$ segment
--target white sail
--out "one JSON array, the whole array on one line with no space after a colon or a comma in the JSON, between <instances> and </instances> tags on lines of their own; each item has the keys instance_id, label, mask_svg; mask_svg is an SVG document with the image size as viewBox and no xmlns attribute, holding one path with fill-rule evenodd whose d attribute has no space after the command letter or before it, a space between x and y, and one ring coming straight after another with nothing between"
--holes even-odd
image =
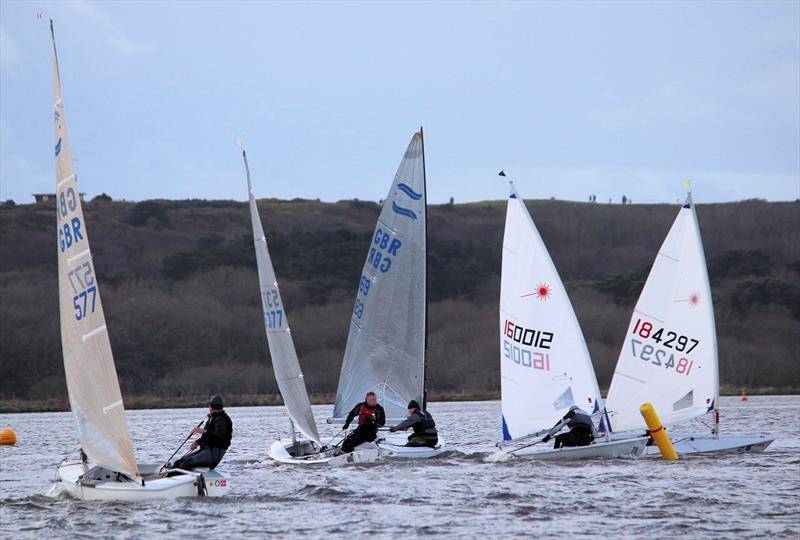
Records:
<instances>
[{"instance_id":1,"label":"white sail","mask_svg":"<svg viewBox=\"0 0 800 540\"><path fill-rule=\"evenodd\" d=\"M712 299L700 232L690 192L659 252L634 310L617 364L608 395L607 404L612 431L647 429L638 410L642 403L651 401L663 423L669 425L694 418L714 409L719 391L717 344Z\"/></svg>"},{"instance_id":2,"label":"white sail","mask_svg":"<svg viewBox=\"0 0 800 540\"><path fill-rule=\"evenodd\" d=\"M296 352L283 302L280 293L256 203L246 153L242 152L246 169L250 210L265 326L274 374L289 415L298 429L307 437L320 444L319 435Z\"/></svg>"},{"instance_id":3,"label":"white sail","mask_svg":"<svg viewBox=\"0 0 800 540\"><path fill-rule=\"evenodd\" d=\"M332 422L342 422L351 408L364 399L366 391L374 391L386 411L387 419L395 420L407 417L408 400L423 401L426 310L426 205L422 132L413 135L398 169L375 228L360 279L338 387Z\"/></svg>"},{"instance_id":4,"label":"white sail","mask_svg":"<svg viewBox=\"0 0 800 540\"><path fill-rule=\"evenodd\" d=\"M553 426L567 411L570 406L577 405L590 413L602 408L600 393L583 334L565 289L546 247L523 201L518 195L512 183L508 204L503 245L500 310L500 339L503 440L516 439Z\"/></svg>"},{"instance_id":5,"label":"white sail","mask_svg":"<svg viewBox=\"0 0 800 540\"><path fill-rule=\"evenodd\" d=\"M105 320L75 173L63 104L54 35L51 21L51 32L53 43L55 110L54 114L55 130L56 192L60 324L65 372L71 408L77 421L81 446L91 462L135 478L138 473Z\"/></svg>"}]
</instances>

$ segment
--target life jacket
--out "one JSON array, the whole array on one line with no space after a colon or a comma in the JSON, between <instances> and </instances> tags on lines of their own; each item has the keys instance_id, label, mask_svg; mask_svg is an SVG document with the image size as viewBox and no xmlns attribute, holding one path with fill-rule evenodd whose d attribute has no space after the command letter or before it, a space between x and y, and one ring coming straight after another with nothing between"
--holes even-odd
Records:
<instances>
[{"instance_id":1,"label":"life jacket","mask_svg":"<svg viewBox=\"0 0 800 540\"><path fill-rule=\"evenodd\" d=\"M592 435L593 429L593 423L589 415L581 411L575 411L574 415L569 421L567 425L574 431L584 434Z\"/></svg>"},{"instance_id":2,"label":"life jacket","mask_svg":"<svg viewBox=\"0 0 800 540\"><path fill-rule=\"evenodd\" d=\"M431 415L426 411L418 410L413 414L419 415L422 419L413 425L414 436L433 436L438 434L435 426L436 426L435 422Z\"/></svg>"},{"instance_id":3,"label":"life jacket","mask_svg":"<svg viewBox=\"0 0 800 540\"><path fill-rule=\"evenodd\" d=\"M376 411L376 407L369 407L366 403L362 403L359 408L358 421L358 425L369 424L373 424L376 422L375 415Z\"/></svg>"}]
</instances>

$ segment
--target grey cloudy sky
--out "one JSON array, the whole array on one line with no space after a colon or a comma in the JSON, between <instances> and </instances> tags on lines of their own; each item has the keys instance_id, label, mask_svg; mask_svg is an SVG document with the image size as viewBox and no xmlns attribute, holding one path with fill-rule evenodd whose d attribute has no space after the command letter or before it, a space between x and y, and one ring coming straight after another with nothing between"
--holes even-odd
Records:
<instances>
[{"instance_id":1,"label":"grey cloudy sky","mask_svg":"<svg viewBox=\"0 0 800 540\"><path fill-rule=\"evenodd\" d=\"M92 196L104 191L116 198L246 198L242 166L235 139L244 135L259 197L383 199L408 141L420 124L425 126L429 198L433 202L500 199L507 193L495 174L502 168L513 174L524 197L585 200L594 192L602 202L625 194L637 202L674 201L682 196L683 179L691 177L697 202L762 198L787 201L800 197L800 2L510 2L353 2L0 2L0 199L31 200L30 193L54 191L51 62L48 17L55 20L65 104L81 189Z\"/></svg>"}]
</instances>

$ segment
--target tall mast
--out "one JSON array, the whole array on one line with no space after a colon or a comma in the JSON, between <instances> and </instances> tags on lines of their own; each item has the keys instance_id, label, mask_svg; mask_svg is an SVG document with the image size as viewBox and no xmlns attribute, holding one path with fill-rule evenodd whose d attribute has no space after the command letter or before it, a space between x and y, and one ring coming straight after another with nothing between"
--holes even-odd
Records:
<instances>
[{"instance_id":1,"label":"tall mast","mask_svg":"<svg viewBox=\"0 0 800 540\"><path fill-rule=\"evenodd\" d=\"M422 406L423 410L427 410L427 383L428 361L428 279L427 272L428 250L428 235L427 237L428 225L427 190L425 154L423 126L420 126L420 135L422 146L423 184L423 198L425 206L425 264L424 268L425 274L425 294L424 347L423 380L423 401Z\"/></svg>"},{"instance_id":2,"label":"tall mast","mask_svg":"<svg viewBox=\"0 0 800 540\"><path fill-rule=\"evenodd\" d=\"M49 24L50 24L51 36L53 47L53 55L55 66L56 77L58 86L60 86L60 74L59 70L57 54L55 38L54 31L54 27L52 19L50 19Z\"/></svg>"}]
</instances>

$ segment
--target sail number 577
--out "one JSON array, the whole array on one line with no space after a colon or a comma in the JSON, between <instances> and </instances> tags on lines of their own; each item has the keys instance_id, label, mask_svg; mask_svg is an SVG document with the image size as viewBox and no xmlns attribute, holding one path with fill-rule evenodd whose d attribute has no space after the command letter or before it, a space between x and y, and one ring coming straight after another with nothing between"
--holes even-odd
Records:
<instances>
[{"instance_id":1,"label":"sail number 577","mask_svg":"<svg viewBox=\"0 0 800 540\"><path fill-rule=\"evenodd\" d=\"M83 319L89 314L95 312L97 292L92 266L89 260L67 272L68 281L76 294L73 298L73 307L75 311L75 318L79 321Z\"/></svg>"}]
</instances>

